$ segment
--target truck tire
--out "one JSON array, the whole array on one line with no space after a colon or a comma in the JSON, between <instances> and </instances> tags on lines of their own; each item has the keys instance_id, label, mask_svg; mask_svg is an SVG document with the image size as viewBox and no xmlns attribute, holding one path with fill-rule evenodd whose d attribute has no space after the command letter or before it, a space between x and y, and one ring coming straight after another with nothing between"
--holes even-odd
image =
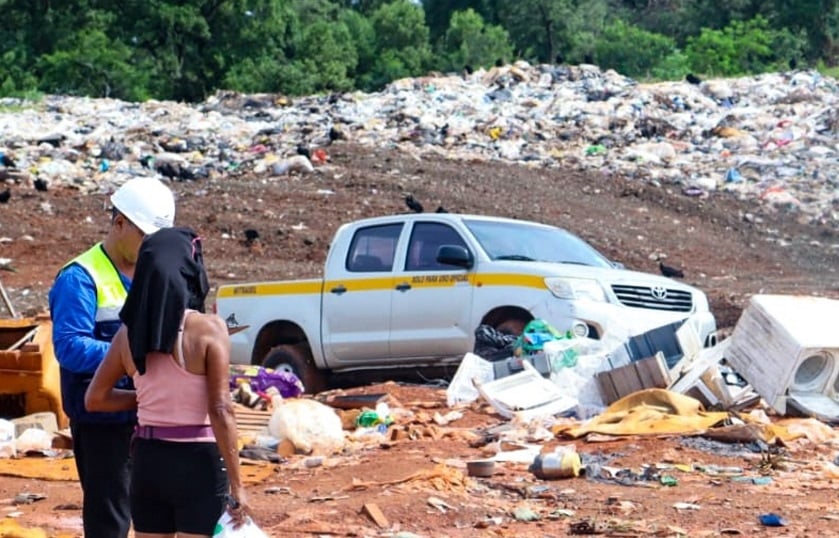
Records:
<instances>
[{"instance_id":1,"label":"truck tire","mask_svg":"<svg viewBox=\"0 0 839 538\"><path fill-rule=\"evenodd\" d=\"M307 345L302 344L296 345L280 345L271 349L263 361L263 367L281 371L286 371L295 374L304 385L305 393L314 394L326 389L326 375L315 366L310 350Z\"/></svg>"},{"instance_id":2,"label":"truck tire","mask_svg":"<svg viewBox=\"0 0 839 538\"><path fill-rule=\"evenodd\" d=\"M499 322L494 328L499 332L516 336L521 335L529 320L514 318L508 319Z\"/></svg>"}]
</instances>

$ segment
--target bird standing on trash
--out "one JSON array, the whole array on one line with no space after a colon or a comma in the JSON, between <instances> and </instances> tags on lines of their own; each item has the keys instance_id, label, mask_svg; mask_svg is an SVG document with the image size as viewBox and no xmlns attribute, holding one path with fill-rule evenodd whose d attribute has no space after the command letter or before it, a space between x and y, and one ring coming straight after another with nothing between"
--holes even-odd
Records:
<instances>
[{"instance_id":1,"label":"bird standing on trash","mask_svg":"<svg viewBox=\"0 0 839 538\"><path fill-rule=\"evenodd\" d=\"M310 150L306 146L301 144L297 146L296 151L297 155L302 155L311 160L312 156Z\"/></svg>"},{"instance_id":2,"label":"bird standing on trash","mask_svg":"<svg viewBox=\"0 0 839 538\"><path fill-rule=\"evenodd\" d=\"M420 202L411 194L408 194L405 198L405 202L407 207L416 213L420 213L424 212L424 209Z\"/></svg>"},{"instance_id":3,"label":"bird standing on trash","mask_svg":"<svg viewBox=\"0 0 839 538\"><path fill-rule=\"evenodd\" d=\"M689 83L694 85L698 85L702 83L702 80L698 77L692 73L688 73L685 77L685 80Z\"/></svg>"},{"instance_id":4,"label":"bird standing on trash","mask_svg":"<svg viewBox=\"0 0 839 538\"><path fill-rule=\"evenodd\" d=\"M659 263L659 269L662 275L669 278L684 278L684 272L680 269L667 265L662 262L661 255L657 259Z\"/></svg>"}]
</instances>

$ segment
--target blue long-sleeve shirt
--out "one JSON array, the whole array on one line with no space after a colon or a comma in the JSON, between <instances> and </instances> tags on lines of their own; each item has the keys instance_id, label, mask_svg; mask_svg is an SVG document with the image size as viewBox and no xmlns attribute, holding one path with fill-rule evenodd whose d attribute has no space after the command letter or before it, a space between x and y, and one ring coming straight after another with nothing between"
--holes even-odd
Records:
<instances>
[{"instance_id":1,"label":"blue long-sleeve shirt","mask_svg":"<svg viewBox=\"0 0 839 538\"><path fill-rule=\"evenodd\" d=\"M53 326L53 341L57 360L62 367L74 373L93 373L103 359L110 343L120 324L118 320L103 328L103 333L97 339L95 318L97 307L97 294L94 282L86 270L75 263L62 270L56 279L49 293L49 303ZM130 280L120 273L120 278L127 291L130 287Z\"/></svg>"},{"instance_id":2,"label":"blue long-sleeve shirt","mask_svg":"<svg viewBox=\"0 0 839 538\"><path fill-rule=\"evenodd\" d=\"M119 319L96 324L97 300L96 286L93 279L84 268L77 264L70 264L59 273L49 293L50 312L53 323L53 342L55 354L61 368L61 388L63 409L72 421L103 423L132 423L136 421L136 411L110 413L90 412L85 409L84 400L86 390L98 366L103 360L111 341L121 324ZM120 388L134 388L130 378L126 376L116 384ZM130 280L120 273L120 279L127 291L130 286Z\"/></svg>"}]
</instances>

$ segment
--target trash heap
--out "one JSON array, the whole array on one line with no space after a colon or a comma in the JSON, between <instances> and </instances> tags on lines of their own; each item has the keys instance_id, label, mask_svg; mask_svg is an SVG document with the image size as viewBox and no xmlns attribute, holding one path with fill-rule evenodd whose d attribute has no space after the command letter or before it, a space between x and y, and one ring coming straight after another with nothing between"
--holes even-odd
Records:
<instances>
[{"instance_id":1,"label":"trash heap","mask_svg":"<svg viewBox=\"0 0 839 538\"><path fill-rule=\"evenodd\" d=\"M379 93L351 93L290 99L279 95L220 92L197 104L151 101L136 104L114 100L50 96L36 104L14 99L0 99L0 151L9 165L0 165L0 175L48 185L67 184L88 192L107 192L131 176L156 174L183 181L250 172L269 176L308 171L328 157L322 148L339 139L371 147L396 146L419 157L429 153L462 160L495 160L546 168L592 170L677 189L687 196L707 196L716 191L729 191L764 208L793 212L800 221L839 227L839 173L839 105L839 83L814 71L793 71L733 79L645 84L595 66L536 65L520 62L467 75L429 76L395 81Z\"/></svg>"},{"instance_id":2,"label":"trash heap","mask_svg":"<svg viewBox=\"0 0 839 538\"><path fill-rule=\"evenodd\" d=\"M646 391L664 391L689 397L708 409L742 410L760 404L780 416L809 416L829 424L839 424L839 338L830 325L839 313L839 300L813 296L760 294L752 296L731 335L709 347L703 347L695 329L687 322L671 323L621 341L603 341L559 333L543 320L532 320L512 345L492 334L489 327L476 329L477 351L490 359L467 352L447 389L448 406L472 403L482 397L506 418L531 419L538 416L563 415L585 420L609 411L607 406Z\"/></svg>"}]
</instances>

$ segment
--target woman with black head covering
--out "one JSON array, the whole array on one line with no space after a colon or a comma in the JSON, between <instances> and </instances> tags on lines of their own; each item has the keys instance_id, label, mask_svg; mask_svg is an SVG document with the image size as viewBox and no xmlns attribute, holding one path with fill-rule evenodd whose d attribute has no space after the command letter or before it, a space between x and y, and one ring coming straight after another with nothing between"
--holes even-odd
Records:
<instances>
[{"instance_id":1,"label":"woman with black head covering","mask_svg":"<svg viewBox=\"0 0 839 538\"><path fill-rule=\"evenodd\" d=\"M135 535L140 538L180 535L211 536L227 501L235 523L239 525L245 521L249 510L247 496L240 477L235 420L229 390L229 358L230 346L226 324L217 316L204 313L204 303L208 290L200 239L189 228L167 228L147 236L141 247L134 278L120 317L123 323L87 390L85 402L88 409L94 411L113 411L137 408L139 424L135 436L131 490L131 509ZM134 378L135 391L114 388L117 380L127 374Z\"/></svg>"}]
</instances>

